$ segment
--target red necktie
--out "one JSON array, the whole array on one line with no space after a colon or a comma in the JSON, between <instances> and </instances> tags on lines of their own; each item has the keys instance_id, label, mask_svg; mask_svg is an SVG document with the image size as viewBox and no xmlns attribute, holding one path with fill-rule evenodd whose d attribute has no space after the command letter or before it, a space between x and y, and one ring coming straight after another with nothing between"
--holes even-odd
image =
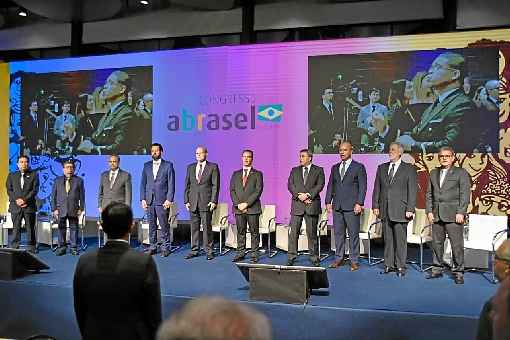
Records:
<instances>
[{"instance_id":1,"label":"red necktie","mask_svg":"<svg viewBox=\"0 0 510 340\"><path fill-rule=\"evenodd\" d=\"M201 162L198 175L198 183L202 182L201 181L202 176L203 172L203 165Z\"/></svg>"},{"instance_id":2,"label":"red necktie","mask_svg":"<svg viewBox=\"0 0 510 340\"><path fill-rule=\"evenodd\" d=\"M247 186L246 185L248 174L248 169L244 169L244 172L242 180L243 184L243 187Z\"/></svg>"}]
</instances>

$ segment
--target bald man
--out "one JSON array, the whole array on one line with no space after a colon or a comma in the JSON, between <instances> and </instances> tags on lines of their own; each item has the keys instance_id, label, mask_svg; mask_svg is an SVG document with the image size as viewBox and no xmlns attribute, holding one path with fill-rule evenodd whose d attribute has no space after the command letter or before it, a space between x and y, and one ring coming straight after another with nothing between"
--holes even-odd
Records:
<instances>
[{"instance_id":1,"label":"bald man","mask_svg":"<svg viewBox=\"0 0 510 340\"><path fill-rule=\"evenodd\" d=\"M497 249L495 255L495 268L494 266L495 275L500 282L506 281L510 275L510 239L506 239ZM492 330L493 324L490 314L493 309L492 298L486 302L480 314L477 335L477 340L487 340L494 339Z\"/></svg>"}]
</instances>

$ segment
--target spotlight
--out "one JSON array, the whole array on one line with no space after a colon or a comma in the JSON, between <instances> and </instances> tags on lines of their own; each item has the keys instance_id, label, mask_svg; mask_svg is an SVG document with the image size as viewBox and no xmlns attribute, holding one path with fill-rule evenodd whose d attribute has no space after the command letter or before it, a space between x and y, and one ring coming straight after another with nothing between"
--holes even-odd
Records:
<instances>
[{"instance_id":1,"label":"spotlight","mask_svg":"<svg viewBox=\"0 0 510 340\"><path fill-rule=\"evenodd\" d=\"M27 17L28 16L28 12L25 10L21 8L20 8L18 12L18 15L23 17Z\"/></svg>"},{"instance_id":2,"label":"spotlight","mask_svg":"<svg viewBox=\"0 0 510 340\"><path fill-rule=\"evenodd\" d=\"M149 1L147 0L140 0L140 4L145 5L149 5Z\"/></svg>"}]
</instances>

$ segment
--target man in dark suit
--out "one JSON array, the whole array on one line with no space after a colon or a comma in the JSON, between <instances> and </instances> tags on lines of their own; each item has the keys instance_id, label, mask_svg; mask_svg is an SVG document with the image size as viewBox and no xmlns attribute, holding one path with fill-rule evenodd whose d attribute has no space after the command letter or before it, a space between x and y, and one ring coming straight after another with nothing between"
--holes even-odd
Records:
<instances>
[{"instance_id":1,"label":"man in dark suit","mask_svg":"<svg viewBox=\"0 0 510 340\"><path fill-rule=\"evenodd\" d=\"M36 198L39 188L39 182L37 173L29 169L29 157L22 155L18 157L18 171L9 174L6 183L7 193L10 201L9 210L13 223L13 236L10 247L18 249L21 236L21 225L22 219L24 219L28 237L28 250L35 253L36 238L35 231L36 213L37 209L36 204Z\"/></svg>"},{"instance_id":2,"label":"man in dark suit","mask_svg":"<svg viewBox=\"0 0 510 340\"><path fill-rule=\"evenodd\" d=\"M259 217L262 212L260 199L263 189L263 174L252 167L253 159L253 150L244 150L242 153L242 161L243 165L242 169L235 171L232 176L230 182L230 194L233 204L233 209L235 214L237 231L237 254L234 258L233 263L245 259L246 233L248 224L251 237L251 248L252 252L251 259L252 263L258 263L259 233Z\"/></svg>"},{"instance_id":3,"label":"man in dark suit","mask_svg":"<svg viewBox=\"0 0 510 340\"><path fill-rule=\"evenodd\" d=\"M98 194L98 207L100 213L110 202L121 202L131 207L132 199L132 182L130 173L119 168L120 158L118 155L110 155L109 160L110 170L104 171L101 175Z\"/></svg>"},{"instance_id":4,"label":"man in dark suit","mask_svg":"<svg viewBox=\"0 0 510 340\"><path fill-rule=\"evenodd\" d=\"M147 212L147 216L149 220L149 231L150 247L148 251L151 255L157 252L157 227L156 219L158 220L161 231L161 255L166 258L170 253L170 227L168 223L170 208L173 203L175 191L175 175L172 162L168 161L162 159L163 146L158 143L153 143L151 147L152 160L145 163L142 171L140 191L140 197L142 208Z\"/></svg>"},{"instance_id":5,"label":"man in dark suit","mask_svg":"<svg viewBox=\"0 0 510 340\"><path fill-rule=\"evenodd\" d=\"M198 256L199 252L199 234L201 224L203 229L203 246L207 254L207 260L213 260L213 238L211 221L212 219L212 213L218 203L218 199L220 184L220 173L217 164L207 161L207 149L200 145L196 150L196 158L197 162L193 163L188 166L185 182L184 203L191 216L191 223L192 247L191 252L184 258L189 259Z\"/></svg>"},{"instance_id":6,"label":"man in dark suit","mask_svg":"<svg viewBox=\"0 0 510 340\"><path fill-rule=\"evenodd\" d=\"M309 248L310 260L314 266L319 266L320 262L317 245L317 226L321 209L320 193L324 187L325 183L325 178L323 168L312 164L313 154L307 148L300 150L300 165L291 170L288 180L288 190L292 194L291 209L291 215L287 265L293 265L297 256L298 243L298 239L303 219L305 220Z\"/></svg>"},{"instance_id":7,"label":"man in dark suit","mask_svg":"<svg viewBox=\"0 0 510 340\"><path fill-rule=\"evenodd\" d=\"M37 150L37 146L39 142L44 140L44 132L45 128L44 123L44 119L43 115L38 113L38 102L34 100L31 102L28 114L22 115L22 119L21 132L23 137L24 145L23 149L28 149L32 155L41 153L40 150Z\"/></svg>"},{"instance_id":8,"label":"man in dark suit","mask_svg":"<svg viewBox=\"0 0 510 340\"><path fill-rule=\"evenodd\" d=\"M464 237L463 227L470 197L471 181L468 173L465 169L453 166L455 159L454 149L450 147L442 147L439 152L439 160L441 167L432 170L429 176L429 181L426 196L426 212L430 223L433 223L432 230L433 268L427 278L431 279L441 277L445 266L443 262L444 248L444 243L447 233L451 244L453 259L453 263L452 272L455 276L455 284L464 284Z\"/></svg>"},{"instance_id":9,"label":"man in dark suit","mask_svg":"<svg viewBox=\"0 0 510 340\"><path fill-rule=\"evenodd\" d=\"M367 177L364 165L356 161L352 160L352 144L348 141L343 141L339 147L339 151L341 162L332 166L329 179L326 196L326 206L329 212L333 212L333 217L334 233L337 259L330 266L330 268L338 268L344 264L346 229L347 228L349 235L349 256L351 264L351 271L358 270L360 218L363 208L367 187Z\"/></svg>"},{"instance_id":10,"label":"man in dark suit","mask_svg":"<svg viewBox=\"0 0 510 340\"><path fill-rule=\"evenodd\" d=\"M309 118L309 146L311 150L320 153L332 153L336 149L334 145L335 139L335 135L344 131L344 127L343 116L337 112L337 108L333 100L334 96L333 88L327 88L323 91L321 103L315 107Z\"/></svg>"},{"instance_id":11,"label":"man in dark suit","mask_svg":"<svg viewBox=\"0 0 510 340\"><path fill-rule=\"evenodd\" d=\"M77 255L78 220L83 211L85 211L85 192L83 180L74 174L75 167L73 160L68 160L63 163L63 167L64 175L56 178L53 187L51 199L51 205L54 216L58 222L59 235L58 242L59 247L56 251L56 255L59 256L66 254L66 236L67 223L68 221L70 230L71 252L72 255Z\"/></svg>"},{"instance_id":12,"label":"man in dark suit","mask_svg":"<svg viewBox=\"0 0 510 340\"><path fill-rule=\"evenodd\" d=\"M372 208L376 216L382 220L384 240L385 244L384 249L384 270L380 273L385 274L395 271L399 277L403 277L405 274L407 255L407 226L409 221L413 218L416 206L417 184L417 176L416 169L414 165L403 162L401 158L404 151L403 147L398 143L394 142L389 145L389 155L390 161L379 165L376 174L372 199Z\"/></svg>"},{"instance_id":13,"label":"man in dark suit","mask_svg":"<svg viewBox=\"0 0 510 340\"><path fill-rule=\"evenodd\" d=\"M81 256L76 267L73 284L74 302L74 308L82 339L138 339L151 340L155 338L157 329L162 319L161 306L161 297L159 277L156 265L152 257L130 249L128 242L128 236L133 225L133 215L130 207L122 203L114 202L104 208L101 214L102 225L103 229L108 236L108 240L104 247L86 253Z\"/></svg>"}]
</instances>

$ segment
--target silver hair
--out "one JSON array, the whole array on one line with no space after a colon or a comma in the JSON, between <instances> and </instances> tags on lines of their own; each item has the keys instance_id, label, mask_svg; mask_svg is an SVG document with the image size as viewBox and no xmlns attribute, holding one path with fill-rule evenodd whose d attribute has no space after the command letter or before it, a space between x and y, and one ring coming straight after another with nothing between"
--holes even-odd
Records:
<instances>
[{"instance_id":1,"label":"silver hair","mask_svg":"<svg viewBox=\"0 0 510 340\"><path fill-rule=\"evenodd\" d=\"M401 155L402 154L404 153L404 148L402 144L398 142L391 142L389 146L391 147L393 145L397 146Z\"/></svg>"},{"instance_id":2,"label":"silver hair","mask_svg":"<svg viewBox=\"0 0 510 340\"><path fill-rule=\"evenodd\" d=\"M253 340L272 340L270 322L266 316L247 305L225 299L221 297L204 297L190 301L179 311L175 313L161 325L158 331L156 339L161 340Z\"/></svg>"}]
</instances>

